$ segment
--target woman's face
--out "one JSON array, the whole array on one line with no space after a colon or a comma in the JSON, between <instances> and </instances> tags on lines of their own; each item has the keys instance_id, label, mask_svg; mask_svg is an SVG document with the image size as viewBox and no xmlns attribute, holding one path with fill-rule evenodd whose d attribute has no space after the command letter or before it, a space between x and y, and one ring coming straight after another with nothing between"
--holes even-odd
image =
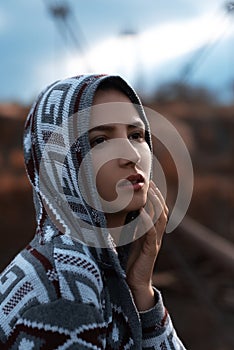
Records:
<instances>
[{"instance_id":1,"label":"woman's face","mask_svg":"<svg viewBox=\"0 0 234 350\"><path fill-rule=\"evenodd\" d=\"M92 158L97 189L99 194L103 209L106 214L107 218L120 213L125 215L129 212L138 210L145 205L148 191L151 166L151 152L145 138L145 127L136 109L127 96L118 90L112 89L104 91L100 90L96 93L92 108L89 135L90 144L92 149Z\"/></svg>"}]
</instances>

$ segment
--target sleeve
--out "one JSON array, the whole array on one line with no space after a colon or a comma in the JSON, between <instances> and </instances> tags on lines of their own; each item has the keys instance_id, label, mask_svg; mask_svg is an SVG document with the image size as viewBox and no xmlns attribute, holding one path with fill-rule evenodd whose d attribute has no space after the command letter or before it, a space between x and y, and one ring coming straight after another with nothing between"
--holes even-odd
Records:
<instances>
[{"instance_id":1,"label":"sleeve","mask_svg":"<svg viewBox=\"0 0 234 350\"><path fill-rule=\"evenodd\" d=\"M170 317L163 303L161 293L155 288L154 288L156 304L152 309L142 312L140 312L140 316L142 325L142 337L143 335L142 344L142 349L148 349L152 350L157 349L172 350L185 350L185 348L181 341L178 337L174 328Z\"/></svg>"},{"instance_id":2,"label":"sleeve","mask_svg":"<svg viewBox=\"0 0 234 350\"><path fill-rule=\"evenodd\" d=\"M106 325L99 310L95 306L88 304L82 304L76 303L66 300L61 299L50 303L38 305L30 308L18 319L16 324L7 341L1 349L7 350L19 349L17 350L45 349L49 350L56 349L77 349L81 350L94 349L100 350L105 349L106 329Z\"/></svg>"}]
</instances>

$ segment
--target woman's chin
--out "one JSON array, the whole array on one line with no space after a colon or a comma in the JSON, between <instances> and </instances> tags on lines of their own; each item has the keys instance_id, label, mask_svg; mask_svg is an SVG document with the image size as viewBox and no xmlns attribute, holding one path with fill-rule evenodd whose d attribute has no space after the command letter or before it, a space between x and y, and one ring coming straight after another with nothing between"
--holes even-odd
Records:
<instances>
[{"instance_id":1,"label":"woman's chin","mask_svg":"<svg viewBox=\"0 0 234 350\"><path fill-rule=\"evenodd\" d=\"M125 212L128 213L134 211L138 211L142 209L145 205L146 203L146 198L142 197L140 198L133 198L133 199L128 205L125 209Z\"/></svg>"}]
</instances>

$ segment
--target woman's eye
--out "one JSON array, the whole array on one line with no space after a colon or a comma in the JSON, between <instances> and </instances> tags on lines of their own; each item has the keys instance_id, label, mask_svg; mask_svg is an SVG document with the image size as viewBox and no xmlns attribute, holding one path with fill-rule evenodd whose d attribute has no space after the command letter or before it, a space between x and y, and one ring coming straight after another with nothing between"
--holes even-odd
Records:
<instances>
[{"instance_id":1,"label":"woman's eye","mask_svg":"<svg viewBox=\"0 0 234 350\"><path fill-rule=\"evenodd\" d=\"M106 138L102 136L96 138L95 139L90 141L91 148L92 147L93 147L102 143L106 141Z\"/></svg>"},{"instance_id":2,"label":"woman's eye","mask_svg":"<svg viewBox=\"0 0 234 350\"><path fill-rule=\"evenodd\" d=\"M144 134L141 132L136 132L132 134L131 134L129 138L129 139L134 140L141 140L139 141L144 140Z\"/></svg>"}]
</instances>

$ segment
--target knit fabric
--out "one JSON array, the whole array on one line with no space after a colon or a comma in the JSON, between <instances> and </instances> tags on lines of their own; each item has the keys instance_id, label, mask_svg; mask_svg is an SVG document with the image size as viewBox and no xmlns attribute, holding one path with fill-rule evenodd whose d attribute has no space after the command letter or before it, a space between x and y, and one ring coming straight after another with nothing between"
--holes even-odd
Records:
<instances>
[{"instance_id":1,"label":"knit fabric","mask_svg":"<svg viewBox=\"0 0 234 350\"><path fill-rule=\"evenodd\" d=\"M124 268L128 246L116 248L106 226L105 217L101 210L92 173L91 163L87 162L85 169L85 182L82 186L88 188L93 206L88 205L81 193L81 184L78 180L79 167L90 150L87 130L89 126L89 114L95 92L103 80L108 80L119 87L130 99L133 103L138 105L138 112L149 132L149 126L139 99L133 89L119 76L89 75L75 77L54 83L44 90L34 104L26 121L24 140L25 162L29 178L33 187L37 222L37 232L33 240L11 263L0 276L0 349L22 350L41 349L110 349L185 349L174 329L169 315L164 306L160 292L155 289L155 307L145 312L138 312L130 290L126 282L126 276ZM151 148L150 137L147 133L146 140Z\"/></svg>"}]
</instances>

